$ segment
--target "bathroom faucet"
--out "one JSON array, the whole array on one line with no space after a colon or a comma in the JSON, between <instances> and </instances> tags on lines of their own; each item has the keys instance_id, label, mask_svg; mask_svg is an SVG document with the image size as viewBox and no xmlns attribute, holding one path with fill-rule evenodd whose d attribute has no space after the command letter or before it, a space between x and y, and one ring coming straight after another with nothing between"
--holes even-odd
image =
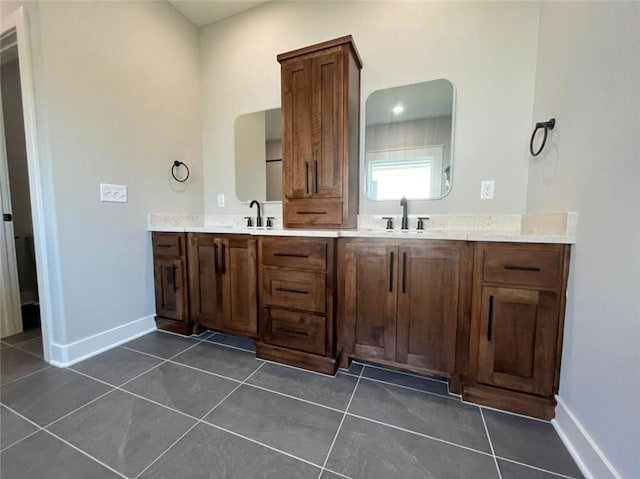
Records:
<instances>
[{"instance_id":1,"label":"bathroom faucet","mask_svg":"<svg viewBox=\"0 0 640 479\"><path fill-rule=\"evenodd\" d=\"M408 230L408 226L407 205L407 201L406 197L403 197L400 202L400 204L403 208L403 213L401 225L401 230Z\"/></svg>"},{"instance_id":2,"label":"bathroom faucet","mask_svg":"<svg viewBox=\"0 0 640 479\"><path fill-rule=\"evenodd\" d=\"M261 207L259 202L256 200L252 200L249 206L251 209L255 204L257 207L256 227L262 227Z\"/></svg>"}]
</instances>

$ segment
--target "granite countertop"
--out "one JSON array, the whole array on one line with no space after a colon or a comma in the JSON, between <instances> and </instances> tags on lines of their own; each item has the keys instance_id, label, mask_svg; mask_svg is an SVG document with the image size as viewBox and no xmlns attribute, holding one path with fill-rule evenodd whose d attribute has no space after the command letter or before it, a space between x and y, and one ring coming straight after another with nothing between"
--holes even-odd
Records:
<instances>
[{"instance_id":1,"label":"granite countertop","mask_svg":"<svg viewBox=\"0 0 640 479\"><path fill-rule=\"evenodd\" d=\"M260 236L275 236L373 238L400 239L434 239L480 241L575 244L576 240L577 212L565 212L564 213L488 215L431 215L423 231L418 231L414 228L407 231L396 229L389 231L385 230L382 215L358 215L358 228L353 230L321 230L283 229L281 217L275 217L273 228L257 227L245 227L244 217L239 215L177 215L149 214L147 231L170 232L193 232L227 234L246 234ZM410 225L416 224L417 216L409 215ZM400 224L400 217L395 218L394 224Z\"/></svg>"}]
</instances>

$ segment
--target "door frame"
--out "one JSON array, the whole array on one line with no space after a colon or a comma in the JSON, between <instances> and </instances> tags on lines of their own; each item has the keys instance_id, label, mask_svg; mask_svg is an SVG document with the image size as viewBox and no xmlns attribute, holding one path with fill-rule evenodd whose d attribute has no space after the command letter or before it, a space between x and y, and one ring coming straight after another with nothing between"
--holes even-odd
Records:
<instances>
[{"instance_id":1,"label":"door frame","mask_svg":"<svg viewBox=\"0 0 640 479\"><path fill-rule=\"evenodd\" d=\"M45 219L45 203L38 145L33 68L33 61L28 21L25 7L20 7L5 18L0 19L0 36L14 29L17 35L18 55L20 74L28 170L36 260L37 282L39 297L44 359L48 363L51 359L52 329L53 322L52 299L52 288L54 276L51 262L47 252L47 246L53 237Z\"/></svg>"}]
</instances>

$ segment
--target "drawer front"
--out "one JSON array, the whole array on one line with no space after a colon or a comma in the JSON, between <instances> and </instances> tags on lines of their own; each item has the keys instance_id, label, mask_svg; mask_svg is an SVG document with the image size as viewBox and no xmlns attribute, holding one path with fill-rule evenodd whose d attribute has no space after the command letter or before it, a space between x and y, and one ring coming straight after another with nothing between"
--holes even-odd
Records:
<instances>
[{"instance_id":1,"label":"drawer front","mask_svg":"<svg viewBox=\"0 0 640 479\"><path fill-rule=\"evenodd\" d=\"M320 200L310 199L303 199L299 200L290 200L285 202L284 207L284 215L285 225L289 227L321 227L340 226L343 221L343 204L342 200L334 200L324 199Z\"/></svg>"},{"instance_id":2,"label":"drawer front","mask_svg":"<svg viewBox=\"0 0 640 479\"><path fill-rule=\"evenodd\" d=\"M262 338L264 342L278 346L307 352L321 355L325 355L326 349L326 321L325 317L304 313L265 308L263 314L266 320L266 326L263 330Z\"/></svg>"},{"instance_id":3,"label":"drawer front","mask_svg":"<svg viewBox=\"0 0 640 479\"><path fill-rule=\"evenodd\" d=\"M497 247L484 250L483 273L483 281L488 282L520 285L544 287L553 287L560 286L562 266L562 255L557 251L521 250L515 250Z\"/></svg>"},{"instance_id":4,"label":"drawer front","mask_svg":"<svg viewBox=\"0 0 640 479\"><path fill-rule=\"evenodd\" d=\"M299 269L326 270L327 262L327 243L323 240L304 238L288 238L279 237L275 238L261 238L261 262L263 266L269 266L291 268Z\"/></svg>"},{"instance_id":5,"label":"drawer front","mask_svg":"<svg viewBox=\"0 0 640 479\"><path fill-rule=\"evenodd\" d=\"M326 294L324 273L307 272L264 268L262 274L262 304L269 306L275 306L321 313L325 313Z\"/></svg>"},{"instance_id":6,"label":"drawer front","mask_svg":"<svg viewBox=\"0 0 640 479\"><path fill-rule=\"evenodd\" d=\"M176 257L180 257L184 255L184 234L180 233L168 233L154 232L152 238L153 252L154 256Z\"/></svg>"}]
</instances>

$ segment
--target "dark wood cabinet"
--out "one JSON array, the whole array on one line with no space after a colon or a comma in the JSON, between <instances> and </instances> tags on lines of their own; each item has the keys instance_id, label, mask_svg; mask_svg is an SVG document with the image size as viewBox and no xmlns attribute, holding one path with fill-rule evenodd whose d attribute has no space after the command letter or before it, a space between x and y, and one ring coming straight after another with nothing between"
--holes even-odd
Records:
<instances>
[{"instance_id":1,"label":"dark wood cabinet","mask_svg":"<svg viewBox=\"0 0 640 479\"><path fill-rule=\"evenodd\" d=\"M257 337L257 242L255 238L247 235L218 235L207 233L189 233L189 273L191 318L199 329L213 329L253 337Z\"/></svg>"},{"instance_id":2,"label":"dark wood cabinet","mask_svg":"<svg viewBox=\"0 0 640 479\"><path fill-rule=\"evenodd\" d=\"M152 236L156 313L156 323L158 328L165 329L183 334L190 334L191 330L189 315L186 258L186 235L182 233L174 233L154 232Z\"/></svg>"},{"instance_id":3,"label":"dark wood cabinet","mask_svg":"<svg viewBox=\"0 0 640 479\"><path fill-rule=\"evenodd\" d=\"M554 394L558 392L565 296L569 262L569 246L553 244L512 244L478 243L475 250L472 318L470 350L470 373L463 385L463 396L468 400L519 413L549 419L554 416L555 403Z\"/></svg>"},{"instance_id":4,"label":"dark wood cabinet","mask_svg":"<svg viewBox=\"0 0 640 479\"><path fill-rule=\"evenodd\" d=\"M362 66L352 38L349 36L279 55L277 60L281 63L283 146L283 201L284 223L286 227L347 228L356 226L358 194L358 169L360 70Z\"/></svg>"},{"instance_id":5,"label":"dark wood cabinet","mask_svg":"<svg viewBox=\"0 0 640 479\"><path fill-rule=\"evenodd\" d=\"M414 370L449 376L456 374L456 348L458 321L468 317L469 303L461 292L467 291L471 278L471 248L466 242L450 241L403 241L353 239L341 241L339 248L339 320L342 325L339 346L343 351L343 366L347 357L382 361Z\"/></svg>"},{"instance_id":6,"label":"dark wood cabinet","mask_svg":"<svg viewBox=\"0 0 640 479\"><path fill-rule=\"evenodd\" d=\"M259 241L259 275L260 309L259 324L260 336L257 346L257 357L282 362L332 375L337 370L337 358L335 353L334 300L334 288L335 276L334 257L335 239L288 237L262 237Z\"/></svg>"}]
</instances>

